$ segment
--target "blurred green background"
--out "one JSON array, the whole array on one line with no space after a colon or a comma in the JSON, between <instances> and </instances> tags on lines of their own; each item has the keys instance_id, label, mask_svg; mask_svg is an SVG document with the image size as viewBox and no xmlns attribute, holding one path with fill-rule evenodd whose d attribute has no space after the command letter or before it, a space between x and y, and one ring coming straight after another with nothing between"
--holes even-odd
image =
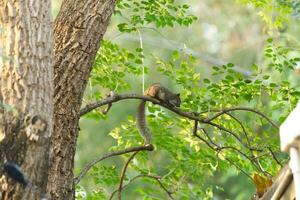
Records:
<instances>
[{"instance_id":1,"label":"blurred green background","mask_svg":"<svg viewBox=\"0 0 300 200\"><path fill-rule=\"evenodd\" d=\"M192 0L190 1L181 1L191 5L190 13L198 17L197 21L187 28L177 27L163 29L163 32L153 29L141 29L144 47L147 54L152 53L158 55L162 58L169 58L171 51L176 49L188 53L192 54L199 59L201 68L198 69L202 77L206 77L211 70L211 66L224 64L230 62L234 63L238 66L238 70L246 74L249 73L247 67L252 65L252 63L263 64L263 50L267 36L265 26L258 15L256 10L252 7L239 4L234 0L228 0L224 1L216 0L204 0L200 1ZM80 134L78 140L77 153L75 159L75 174L77 174L82 167L94 158L103 154L116 142L108 134L117 125L126 120L128 115L135 115L138 102L130 100L115 104L110 111L106 120L97 121L84 118L80 119ZM234 199L241 200L246 199L254 193L255 189L247 178L242 175L238 175L233 168L230 173L222 174L216 174L207 182L222 186L225 190L216 190L214 199ZM121 19L120 17L113 16L105 38L128 48L137 48L139 45L139 35L119 33L116 26ZM284 42L293 42L300 39L299 28L296 21L291 21L290 24L285 24L281 31L281 37L285 38ZM150 75L146 77L146 85L155 82L163 82L173 88L165 79L150 70ZM108 166L113 164L117 165L119 171L122 167L123 161L117 157L106 160L100 164ZM91 178L88 174L80 183L88 190L93 190L93 183ZM139 182L139 180L126 189L125 193L126 199L136 199L136 197L129 196L130 191L136 189ZM132 88L132 92L141 93L142 89L141 79L132 81L137 88ZM53 16L57 15L60 6L61 0L53 0ZM151 67L151 62L146 64ZM87 103L85 99L83 103Z\"/></svg>"}]
</instances>

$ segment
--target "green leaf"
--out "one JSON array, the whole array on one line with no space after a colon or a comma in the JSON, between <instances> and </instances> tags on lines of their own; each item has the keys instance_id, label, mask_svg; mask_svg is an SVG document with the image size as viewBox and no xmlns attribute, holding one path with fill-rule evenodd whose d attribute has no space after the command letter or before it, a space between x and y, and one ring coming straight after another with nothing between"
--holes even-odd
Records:
<instances>
[{"instance_id":1,"label":"green leaf","mask_svg":"<svg viewBox=\"0 0 300 200\"><path fill-rule=\"evenodd\" d=\"M233 63L229 63L228 62L227 67L231 68L235 66L234 65Z\"/></svg>"},{"instance_id":2,"label":"green leaf","mask_svg":"<svg viewBox=\"0 0 300 200\"><path fill-rule=\"evenodd\" d=\"M209 84L211 81L209 79L205 78L204 80L203 78L204 83Z\"/></svg>"},{"instance_id":3,"label":"green leaf","mask_svg":"<svg viewBox=\"0 0 300 200\"><path fill-rule=\"evenodd\" d=\"M143 49L141 48L136 48L136 52L143 52Z\"/></svg>"},{"instance_id":4,"label":"green leaf","mask_svg":"<svg viewBox=\"0 0 300 200\"><path fill-rule=\"evenodd\" d=\"M268 38L267 41L268 43L272 43L273 42L273 38Z\"/></svg>"}]
</instances>

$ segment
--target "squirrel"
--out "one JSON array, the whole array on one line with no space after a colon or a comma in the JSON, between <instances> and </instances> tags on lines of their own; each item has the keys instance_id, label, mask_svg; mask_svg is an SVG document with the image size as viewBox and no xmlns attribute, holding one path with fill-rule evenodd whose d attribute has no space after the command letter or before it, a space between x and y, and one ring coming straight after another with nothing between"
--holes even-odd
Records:
<instances>
[{"instance_id":1,"label":"squirrel","mask_svg":"<svg viewBox=\"0 0 300 200\"><path fill-rule=\"evenodd\" d=\"M146 96L154 98L172 107L180 107L181 101L179 92L178 94L172 92L158 83L154 83L144 92L144 96ZM145 142L145 145L151 145L151 134L146 124L146 116L145 111L146 101L142 100L138 107L137 118L137 127Z\"/></svg>"}]
</instances>

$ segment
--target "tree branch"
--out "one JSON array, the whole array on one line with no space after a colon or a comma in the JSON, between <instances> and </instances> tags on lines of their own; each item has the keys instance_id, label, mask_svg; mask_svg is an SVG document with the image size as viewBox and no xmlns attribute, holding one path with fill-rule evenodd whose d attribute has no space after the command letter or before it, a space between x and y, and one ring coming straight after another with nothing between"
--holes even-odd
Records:
<instances>
[{"instance_id":1,"label":"tree branch","mask_svg":"<svg viewBox=\"0 0 300 200\"><path fill-rule=\"evenodd\" d=\"M213 142L212 141L208 135L205 129L203 128L201 128L201 129L206 136L208 137L211 142L212 143L210 143L203 138L199 135L198 136L196 129L197 131L197 125L196 121L194 127L193 131L193 135L199 139L207 144L209 148L213 149L212 150L217 152L217 156L219 159L219 153L223 150L221 149L229 148L233 148L231 147L221 147L217 144ZM243 169L228 158L225 156L224 155L224 159L228 162L233 165L244 174L253 181L252 177L244 170ZM249 161L253 164L253 161L251 160ZM242 152L238 150L239 154L240 153ZM258 167L255 164L254 165L254 166ZM247 155L246 158L248 158Z\"/></svg>"},{"instance_id":2,"label":"tree branch","mask_svg":"<svg viewBox=\"0 0 300 200\"><path fill-rule=\"evenodd\" d=\"M199 139L205 143L205 144L211 148L211 149L216 150L215 147L211 146L214 145L217 147L219 146L217 145L210 140L210 142L209 142L203 138L199 135L197 134L198 126L198 121L195 121L193 132L193 136L197 137ZM202 131L206 133L206 130L202 128L201 129Z\"/></svg>"},{"instance_id":3,"label":"tree branch","mask_svg":"<svg viewBox=\"0 0 300 200\"><path fill-rule=\"evenodd\" d=\"M282 167L283 167L283 165L277 158L275 154L271 148L272 147L268 147L268 149L270 152L272 156L277 163L278 164Z\"/></svg>"},{"instance_id":4,"label":"tree branch","mask_svg":"<svg viewBox=\"0 0 300 200\"><path fill-rule=\"evenodd\" d=\"M233 108L229 108L218 111L213 111L217 113L213 116L209 118L205 118L201 117L197 113L193 112L185 112L175 107L171 107L163 102L151 97L134 94L123 94L121 95L115 95L94 103L89 104L82 108L80 112L80 116L84 115L96 108L100 107L107 104L111 104L118 101L128 99L138 99L153 102L151 103L157 104L179 115L195 121L195 127L194 125L193 135L202 141L212 149L220 153L220 151L227 149L231 149L237 152L243 156L247 159L260 171L261 171L260 167L257 165L256 161L251 158L240 150L232 146L222 147L217 144L209 142L204 138L203 138L197 134L198 123L201 123L209 125L227 133L234 137L240 143L249 150L261 151L263 150L254 148L249 145L249 140L248 135L245 128L239 120L229 113L235 111L245 111L254 113L267 120L270 124L278 129L278 126L274 122L261 112L251 108L239 107ZM213 120L219 117L224 114L227 114L240 125L244 133L247 140L247 145L237 134L221 125L214 123ZM119 200L121 193L123 180L121 179L119 190ZM206 131L201 128L205 132L203 133L207 135ZM246 174L242 169L241 171Z\"/></svg>"},{"instance_id":5,"label":"tree branch","mask_svg":"<svg viewBox=\"0 0 300 200\"><path fill-rule=\"evenodd\" d=\"M162 178L159 176L145 174L141 174L139 175L138 175L129 180L130 181L126 184L122 186L122 190L123 189L128 186L128 185L134 181L139 178L148 178L156 180L159 184L161 188L165 191L170 199L174 200L174 199L172 195L173 192L172 192L166 188L163 184L161 180ZM113 200L112 199L116 192L118 192L118 189L114 190L116 191L113 191L109 199L109 200Z\"/></svg>"},{"instance_id":6,"label":"tree branch","mask_svg":"<svg viewBox=\"0 0 300 200\"><path fill-rule=\"evenodd\" d=\"M260 171L265 174L269 172L264 171L256 160L254 157L254 159L248 156L248 155L237 148L233 146L221 146L212 141L208 134L204 128L200 128L203 132L208 138L209 141L208 141L199 135L197 133L198 128L197 121L195 121L195 124L193 130L193 135L202 141L209 147L216 152L217 152L217 157L219 157L219 153L224 150L229 149L235 151L244 157L251 162L254 167L259 171Z\"/></svg>"},{"instance_id":7,"label":"tree branch","mask_svg":"<svg viewBox=\"0 0 300 200\"><path fill-rule=\"evenodd\" d=\"M279 128L274 122L261 112L251 108L242 107L230 108L224 109L220 111L217 114L210 118L201 118L197 116L194 112L186 112L182 111L178 108L174 107L170 107L169 105L162 102L154 98L153 98L146 96L135 94L125 94L119 95L115 95L104 99L97 102L86 105L85 107L80 110L80 116L82 116L86 114L94 109L102 106L108 104L116 102L127 99L138 99L153 102L151 103L157 104L179 115L187 118L192 120L196 120L202 123L211 124L210 122L216 118L226 113L233 111L246 111L250 112L255 113L260 116L267 120L270 124L278 129Z\"/></svg>"},{"instance_id":8,"label":"tree branch","mask_svg":"<svg viewBox=\"0 0 300 200\"><path fill-rule=\"evenodd\" d=\"M227 108L219 111L218 113L206 120L208 122L213 120L224 114L229 113L227 112L238 111L247 111L255 113L260 116L266 120L273 126L278 129L279 129L279 126L277 125L270 119L264 114L259 111L256 110L251 108L241 107L238 107L234 108Z\"/></svg>"},{"instance_id":9,"label":"tree branch","mask_svg":"<svg viewBox=\"0 0 300 200\"><path fill-rule=\"evenodd\" d=\"M118 199L121 200L122 189L123 187L123 183L125 176L125 174L129 164L131 161L139 151L137 151L133 153L129 158L125 164L123 168L121 173L119 186L118 189Z\"/></svg>"},{"instance_id":10,"label":"tree branch","mask_svg":"<svg viewBox=\"0 0 300 200\"><path fill-rule=\"evenodd\" d=\"M226 114L236 121L240 126L242 129L246 139L248 147L249 146L250 148L251 145L248 134L245 128L245 127L241 121L233 115L229 113L226 113Z\"/></svg>"},{"instance_id":11,"label":"tree branch","mask_svg":"<svg viewBox=\"0 0 300 200\"><path fill-rule=\"evenodd\" d=\"M104 154L104 155L97 158L93 160L84 167L76 178L74 178L74 183L75 185L79 183L80 181L93 166L99 162L107 158L111 157L128 153L132 152L143 151L153 151L154 149L155 148L151 145L146 145L148 146L141 146L133 147L122 150L111 152Z\"/></svg>"}]
</instances>

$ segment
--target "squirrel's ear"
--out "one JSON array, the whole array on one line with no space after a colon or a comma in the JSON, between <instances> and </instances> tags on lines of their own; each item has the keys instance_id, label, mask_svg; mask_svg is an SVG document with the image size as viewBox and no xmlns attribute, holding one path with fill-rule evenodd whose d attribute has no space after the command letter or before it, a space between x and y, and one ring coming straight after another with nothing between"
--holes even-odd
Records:
<instances>
[{"instance_id":1,"label":"squirrel's ear","mask_svg":"<svg viewBox=\"0 0 300 200\"><path fill-rule=\"evenodd\" d=\"M180 97L180 93L175 94L179 97Z\"/></svg>"}]
</instances>

